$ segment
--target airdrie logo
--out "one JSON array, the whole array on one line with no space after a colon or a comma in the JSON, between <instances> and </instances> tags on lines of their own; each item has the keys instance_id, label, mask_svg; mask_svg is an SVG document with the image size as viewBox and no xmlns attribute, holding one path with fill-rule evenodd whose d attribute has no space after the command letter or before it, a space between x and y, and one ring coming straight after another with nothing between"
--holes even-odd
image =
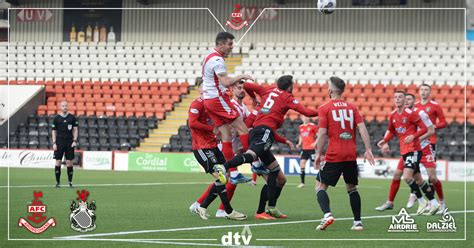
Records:
<instances>
[{"instance_id":1,"label":"airdrie logo","mask_svg":"<svg viewBox=\"0 0 474 248\"><path fill-rule=\"evenodd\" d=\"M409 215L405 208L402 208L398 214L397 216L392 216L392 222L389 227L388 232L419 232L419 231L416 224L414 219Z\"/></svg>"},{"instance_id":2,"label":"airdrie logo","mask_svg":"<svg viewBox=\"0 0 474 248\"><path fill-rule=\"evenodd\" d=\"M252 237L252 234L250 229L249 226L244 226L244 227L241 234L237 232L238 233L229 232L221 237L221 241L222 245L228 246L232 246L237 245L235 246L245 245L249 245Z\"/></svg>"},{"instance_id":3,"label":"airdrie logo","mask_svg":"<svg viewBox=\"0 0 474 248\"><path fill-rule=\"evenodd\" d=\"M437 222L428 222L427 225L427 232L455 232L458 230L457 229L454 218L448 211L448 209L445 209L442 215L442 219Z\"/></svg>"},{"instance_id":4,"label":"airdrie logo","mask_svg":"<svg viewBox=\"0 0 474 248\"><path fill-rule=\"evenodd\" d=\"M91 203L88 203L87 200L89 193L87 190L77 191L78 198L77 196L76 201L71 201L70 208L71 212L70 216L71 228L76 231L82 232L86 232L95 230L96 226L95 221L96 221L96 217L95 213L96 207L95 201L91 201Z\"/></svg>"},{"instance_id":5,"label":"airdrie logo","mask_svg":"<svg viewBox=\"0 0 474 248\"><path fill-rule=\"evenodd\" d=\"M39 198L43 197L43 193L40 191L33 191L34 197L31 205L27 206L28 211L32 215L27 216L27 220L21 217L18 222L19 227L24 227L31 232L35 234L39 234L47 230L50 226L55 227L56 223L54 218L51 218L44 223L44 224L39 227L35 227L28 222L28 220L32 222L37 225L41 223L47 219L47 217L43 215L46 211L46 207Z\"/></svg>"}]
</instances>

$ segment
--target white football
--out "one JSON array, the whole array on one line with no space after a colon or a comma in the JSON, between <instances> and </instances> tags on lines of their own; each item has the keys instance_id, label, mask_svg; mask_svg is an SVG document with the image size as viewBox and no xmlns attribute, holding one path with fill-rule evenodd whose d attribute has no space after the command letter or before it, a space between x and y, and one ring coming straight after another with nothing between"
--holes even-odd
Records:
<instances>
[{"instance_id":1,"label":"white football","mask_svg":"<svg viewBox=\"0 0 474 248\"><path fill-rule=\"evenodd\" d=\"M318 10L323 14L328 15L326 14L331 14L335 11L336 5L336 0L318 0Z\"/></svg>"}]
</instances>

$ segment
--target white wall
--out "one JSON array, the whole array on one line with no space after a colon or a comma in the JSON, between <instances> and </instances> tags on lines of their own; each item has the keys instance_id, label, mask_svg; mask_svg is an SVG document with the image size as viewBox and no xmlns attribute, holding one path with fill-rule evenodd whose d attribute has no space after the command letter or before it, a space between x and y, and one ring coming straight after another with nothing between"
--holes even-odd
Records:
<instances>
[{"instance_id":1,"label":"white wall","mask_svg":"<svg viewBox=\"0 0 474 248\"><path fill-rule=\"evenodd\" d=\"M4 119L8 119L12 115L28 100L35 95L41 90L43 86L27 85L0 85L0 102L5 104L5 108L0 108L1 112L0 113L0 117Z\"/></svg>"}]
</instances>

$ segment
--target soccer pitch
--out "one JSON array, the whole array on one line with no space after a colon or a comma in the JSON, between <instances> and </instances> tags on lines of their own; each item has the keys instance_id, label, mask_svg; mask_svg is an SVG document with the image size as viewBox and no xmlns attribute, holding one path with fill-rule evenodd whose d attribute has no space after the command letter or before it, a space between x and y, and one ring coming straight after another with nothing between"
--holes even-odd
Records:
<instances>
[{"instance_id":1,"label":"soccer pitch","mask_svg":"<svg viewBox=\"0 0 474 248\"><path fill-rule=\"evenodd\" d=\"M467 212L467 241L416 241L376 240L369 241L307 240L311 239L463 239L465 226L464 211L464 182L444 182L444 188L447 205L455 220L457 232L445 233L427 233L426 223L440 220L441 216L413 216L418 226L419 233L389 233L388 228L392 220L391 216L396 215L401 207L405 206L409 192L408 187L402 183L395 202L395 209L381 213L373 209L385 201L390 180L361 179L359 190L362 200L362 215L365 230L360 232L351 231L352 215L347 194L341 178L338 187L329 189L331 206L336 222L325 231L314 231L322 215L315 197L314 177L307 177L306 187L302 189L295 188L300 177L288 177L288 182L277 204L280 209L290 217L275 221L253 219L253 215L256 209L263 180L259 177L257 186L239 185L232 201L233 207L249 216L248 220L237 222L213 217L218 206L217 200L208 208L212 218L206 221L190 213L188 208L208 185L211 176L202 174L143 172L90 171L75 170L74 178L75 188L54 188L54 171L42 169L10 169L10 211L9 215L10 239L63 239L50 241L46 240L7 241L7 169L3 167L0 171L1 179L1 230L2 241L0 247L24 247L28 246L43 247L59 246L76 247L103 247L158 246L174 247L203 246L221 246L221 236L242 231L245 225L249 226L252 235L250 245L258 246L313 247L321 246L338 247L366 247L370 245L378 247L393 247L403 245L422 247L474 247L473 234L474 227L473 212ZM76 191L85 189L90 192L89 200L96 200L97 229L84 234L71 229L69 219L69 202L77 197ZM55 217L56 225L41 234L33 234L18 225L19 218L28 216L27 207L33 199L33 191L43 191L42 203L47 206L46 217ZM471 182L467 187L467 210L474 210L473 196L474 186ZM66 172L63 168L62 183L66 182ZM307 239L305 240L273 240L275 239ZM410 209L408 213L413 213L416 209Z\"/></svg>"}]
</instances>

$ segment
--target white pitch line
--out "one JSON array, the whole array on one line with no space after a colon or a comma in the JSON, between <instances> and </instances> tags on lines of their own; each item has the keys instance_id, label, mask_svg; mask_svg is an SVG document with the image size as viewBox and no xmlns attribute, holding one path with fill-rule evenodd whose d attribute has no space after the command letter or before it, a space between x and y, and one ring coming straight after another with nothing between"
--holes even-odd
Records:
<instances>
[{"instance_id":1,"label":"white pitch line","mask_svg":"<svg viewBox=\"0 0 474 248\"><path fill-rule=\"evenodd\" d=\"M103 187L124 186L152 186L175 185L194 185L209 184L212 182L161 182L163 183L156 182L158 183L130 183L108 184L78 184L73 187ZM9 186L11 188L53 188L54 185L49 184L47 185L21 185ZM388 187L382 186L362 185L358 185L357 188L380 189L384 189ZM447 188L442 190L450 192L448 191L464 192L464 190L455 189L451 189ZM294 186L300 183L286 183L286 186ZM341 188L346 187L343 185L338 185L334 188ZM1 185L0 188L8 188L7 185ZM64 187L67 188L66 184ZM246 184L249 186L251 184Z\"/></svg>"},{"instance_id":2,"label":"white pitch line","mask_svg":"<svg viewBox=\"0 0 474 248\"><path fill-rule=\"evenodd\" d=\"M162 241L158 240L144 239L115 239L97 238L73 238L71 239L65 239L63 240L72 241L99 241L120 242L125 242L140 243L161 244L181 245L194 246L214 246L221 247L225 245L220 244L198 243L178 242Z\"/></svg>"},{"instance_id":3,"label":"white pitch line","mask_svg":"<svg viewBox=\"0 0 474 248\"><path fill-rule=\"evenodd\" d=\"M69 236L58 237L54 237L54 239L77 239L93 237L113 236L120 235L138 234L151 233L168 232L189 231L210 229L231 228L241 227L250 226L248 227L257 226L268 226L277 225L296 224L305 223L320 222L322 219L314 219L312 220L289 221L281 222L276 222L245 224L231 225L209 226L190 227L184 228L161 229L151 230L127 231L119 232L105 233L89 234ZM388 218L394 215L376 215L374 216L370 216L362 217L363 220L367 219L371 219ZM346 217L344 218L336 218L335 220L339 221L346 220L353 220L353 217ZM451 214L456 214L463 213L466 211L450 211ZM466 213L474 213L474 210L467 210Z\"/></svg>"}]
</instances>

